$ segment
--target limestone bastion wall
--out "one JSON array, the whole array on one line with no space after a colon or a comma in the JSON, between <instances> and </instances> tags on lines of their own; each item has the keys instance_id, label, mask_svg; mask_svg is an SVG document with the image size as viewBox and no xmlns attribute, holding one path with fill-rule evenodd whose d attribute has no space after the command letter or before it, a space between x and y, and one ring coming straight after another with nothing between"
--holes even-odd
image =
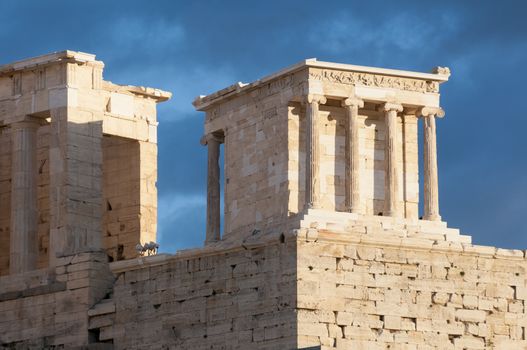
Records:
<instances>
[{"instance_id":1,"label":"limestone bastion wall","mask_svg":"<svg viewBox=\"0 0 527 350\"><path fill-rule=\"evenodd\" d=\"M222 250L198 250L179 253L175 256L165 255L146 257L138 261L122 261L111 264L117 279L115 283L112 296L102 301L88 312L90 316L89 328L91 332L98 334L98 342L114 343L115 349L296 349L296 262L295 241L286 242L283 236L263 244L240 246Z\"/></svg>"},{"instance_id":2,"label":"limestone bastion wall","mask_svg":"<svg viewBox=\"0 0 527 350\"><path fill-rule=\"evenodd\" d=\"M141 262L127 261L112 263L112 269L117 278L112 295L90 310L89 330L98 335L99 342L112 342L115 349L151 348L198 349L301 349L315 346L324 349L520 349L527 347L525 338L527 290L525 280L526 262L523 251L480 246L460 241L448 241L439 233L417 233L404 238L389 232L369 234L354 232L343 233L335 230L302 228L272 239L254 237L255 243L216 251L212 248L186 252L179 256L144 257Z\"/></svg>"},{"instance_id":3,"label":"limestone bastion wall","mask_svg":"<svg viewBox=\"0 0 527 350\"><path fill-rule=\"evenodd\" d=\"M297 274L298 288L297 313L299 348L321 344L323 349L411 349L416 350L449 349L527 349L525 329L527 322L525 303L527 296L525 273L527 266L523 251L499 249L457 242L433 241L423 235L419 238L398 238L393 235L350 235L346 236L325 230L313 231L305 240L299 240L297 248L298 264Z\"/></svg>"}]
</instances>

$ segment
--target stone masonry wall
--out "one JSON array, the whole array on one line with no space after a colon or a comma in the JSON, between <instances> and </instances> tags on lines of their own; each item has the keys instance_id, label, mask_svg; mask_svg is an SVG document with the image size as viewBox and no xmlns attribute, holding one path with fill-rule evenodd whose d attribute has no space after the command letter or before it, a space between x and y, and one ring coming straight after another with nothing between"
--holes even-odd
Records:
<instances>
[{"instance_id":1,"label":"stone masonry wall","mask_svg":"<svg viewBox=\"0 0 527 350\"><path fill-rule=\"evenodd\" d=\"M146 257L139 261L127 261L112 263L112 269L118 276L111 300L104 301L91 311L90 328L99 334L100 342L113 342L115 349L292 349L296 347L296 316L294 309L296 301L295 270L296 259L294 243L281 242L279 238L265 246L257 246L213 252L202 250L194 252L183 252L181 256L164 256ZM135 263L135 267L127 266Z\"/></svg>"},{"instance_id":2,"label":"stone masonry wall","mask_svg":"<svg viewBox=\"0 0 527 350\"><path fill-rule=\"evenodd\" d=\"M139 233L140 227L140 211L139 174L140 170L139 157L139 141L113 136L103 136L103 143L103 211L103 245L112 261L122 260L126 258L133 258L137 256L135 249L136 244L140 243Z\"/></svg>"},{"instance_id":3,"label":"stone masonry wall","mask_svg":"<svg viewBox=\"0 0 527 350\"><path fill-rule=\"evenodd\" d=\"M61 257L57 260L58 266L54 269L41 269L22 274L0 277L0 344L0 349L18 350L37 349L89 349L88 344L98 344L97 335L88 331L88 309L101 300L108 293L113 282L113 276L109 273L106 255L102 253L84 253L79 255Z\"/></svg>"},{"instance_id":4,"label":"stone masonry wall","mask_svg":"<svg viewBox=\"0 0 527 350\"><path fill-rule=\"evenodd\" d=\"M137 244L156 240L157 224L157 192L156 188L157 174L157 147L156 143L144 142L105 134L103 138L103 211L103 245L112 261L127 259L138 257L135 248Z\"/></svg>"},{"instance_id":5,"label":"stone masonry wall","mask_svg":"<svg viewBox=\"0 0 527 350\"><path fill-rule=\"evenodd\" d=\"M322 345L322 349L404 349L421 350L444 349L527 349L526 333L527 319L525 304L527 299L526 276L526 260L522 251L513 251L453 242L440 242L425 244L424 240L407 238L402 240L389 235L368 238L364 235L337 235L332 232L316 231L307 234L313 238L298 242L298 319L299 347L305 346Z\"/></svg>"},{"instance_id":6,"label":"stone masonry wall","mask_svg":"<svg viewBox=\"0 0 527 350\"><path fill-rule=\"evenodd\" d=\"M225 135L224 156L225 181L224 186L225 221L224 228L225 237L233 240L246 238L255 230L273 230L288 219L288 163L289 159L288 148L288 104L302 89L302 74L294 74L272 82L260 85L249 93L235 99L226 101L219 106L208 110L205 125L205 134L220 131Z\"/></svg>"}]
</instances>

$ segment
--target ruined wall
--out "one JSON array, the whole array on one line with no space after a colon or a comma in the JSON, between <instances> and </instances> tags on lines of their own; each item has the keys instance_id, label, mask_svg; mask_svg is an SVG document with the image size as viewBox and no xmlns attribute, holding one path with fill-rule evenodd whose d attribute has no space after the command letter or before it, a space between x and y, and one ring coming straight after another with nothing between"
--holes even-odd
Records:
<instances>
[{"instance_id":1,"label":"ruined wall","mask_svg":"<svg viewBox=\"0 0 527 350\"><path fill-rule=\"evenodd\" d=\"M216 252L199 251L193 252L181 252L182 256L163 256L149 257L131 267L126 265L128 261L113 263L112 268L119 276L115 285L112 299L105 301L91 311L90 328L99 333L100 341L112 341L115 349L169 348L186 349L294 349L296 345L296 314L294 310L296 301L295 268L296 262L295 243L282 242L278 238L273 242L263 245Z\"/></svg>"},{"instance_id":2,"label":"ruined wall","mask_svg":"<svg viewBox=\"0 0 527 350\"><path fill-rule=\"evenodd\" d=\"M392 235L372 236L353 234L344 236L329 232L310 232L311 239L300 241L298 248L298 320L299 346L323 345L323 349L484 349L522 349L527 347L525 328L527 324L525 305L527 299L526 276L526 260L522 251L513 251L438 240L424 233L418 238L397 238Z\"/></svg>"}]
</instances>

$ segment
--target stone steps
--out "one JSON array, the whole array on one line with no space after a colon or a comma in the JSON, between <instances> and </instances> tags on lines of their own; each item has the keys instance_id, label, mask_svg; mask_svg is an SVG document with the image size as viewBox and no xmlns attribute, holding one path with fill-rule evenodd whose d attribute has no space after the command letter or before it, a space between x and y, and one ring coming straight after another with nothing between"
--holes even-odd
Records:
<instances>
[{"instance_id":1,"label":"stone steps","mask_svg":"<svg viewBox=\"0 0 527 350\"><path fill-rule=\"evenodd\" d=\"M317 209L309 209L300 222L300 228L313 228L345 233L363 233L371 235L380 234L393 234L398 237L421 238L438 241L448 241L466 243L471 243L471 237L466 235L461 235L459 229L452 228L448 228L446 222L442 221L412 220L401 218L397 218L377 216L364 216L353 213L339 212L329 211Z\"/></svg>"}]
</instances>

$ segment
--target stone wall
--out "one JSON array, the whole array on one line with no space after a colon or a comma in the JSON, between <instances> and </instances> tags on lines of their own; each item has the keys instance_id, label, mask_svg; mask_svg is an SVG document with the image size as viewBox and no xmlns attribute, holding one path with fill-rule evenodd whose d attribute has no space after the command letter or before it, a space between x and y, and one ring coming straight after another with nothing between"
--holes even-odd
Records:
<instances>
[{"instance_id":1,"label":"stone wall","mask_svg":"<svg viewBox=\"0 0 527 350\"><path fill-rule=\"evenodd\" d=\"M223 231L227 240L243 239L256 230L272 230L286 221L288 217L288 196L287 187L289 167L288 136L288 104L302 86L302 75L294 74L258 87L249 93L207 111L207 118L205 124L205 134L221 131L224 135L224 171L225 179L224 188L225 218Z\"/></svg>"},{"instance_id":2,"label":"stone wall","mask_svg":"<svg viewBox=\"0 0 527 350\"><path fill-rule=\"evenodd\" d=\"M72 256L68 256L57 259L57 269L41 269L21 274L0 277L0 344L0 349L20 350L33 349L87 349L89 344L98 344L97 334L88 331L88 317L87 310L104 298L109 291L113 282L113 277L108 270L107 259L105 253L85 253Z\"/></svg>"},{"instance_id":3,"label":"stone wall","mask_svg":"<svg viewBox=\"0 0 527 350\"><path fill-rule=\"evenodd\" d=\"M157 146L153 143L124 138L116 136L106 135L103 139L103 212L103 245L111 261L134 258L138 255L135 248L137 244L156 240L157 224L157 193L156 189L157 171Z\"/></svg>"},{"instance_id":4,"label":"stone wall","mask_svg":"<svg viewBox=\"0 0 527 350\"><path fill-rule=\"evenodd\" d=\"M523 251L498 249L461 243L432 240L431 235L421 234L419 238L397 238L389 234L374 236L351 234L345 236L322 230L307 234L308 239L298 242L298 320L299 346L322 345L322 349L492 349L522 349L527 347L525 329L527 322L525 303L527 299L526 276L527 266Z\"/></svg>"},{"instance_id":5,"label":"stone wall","mask_svg":"<svg viewBox=\"0 0 527 350\"><path fill-rule=\"evenodd\" d=\"M138 256L134 246L139 243L140 213L139 208L140 204L139 179L139 143L135 140L128 139L112 136L104 136L103 141L103 207L104 212L103 219L103 245L112 261L121 260Z\"/></svg>"},{"instance_id":6,"label":"stone wall","mask_svg":"<svg viewBox=\"0 0 527 350\"><path fill-rule=\"evenodd\" d=\"M100 342L113 342L115 349L137 349L141 348L160 349L172 348L177 349L296 349L296 314L294 310L296 302L296 258L294 242L283 242L284 238L275 237L273 241L258 245L232 248L221 251L201 250L179 253L174 256L161 255L133 261L124 261L111 264L114 272L118 276L111 299L105 300L90 311L90 329L99 334Z\"/></svg>"}]
</instances>

